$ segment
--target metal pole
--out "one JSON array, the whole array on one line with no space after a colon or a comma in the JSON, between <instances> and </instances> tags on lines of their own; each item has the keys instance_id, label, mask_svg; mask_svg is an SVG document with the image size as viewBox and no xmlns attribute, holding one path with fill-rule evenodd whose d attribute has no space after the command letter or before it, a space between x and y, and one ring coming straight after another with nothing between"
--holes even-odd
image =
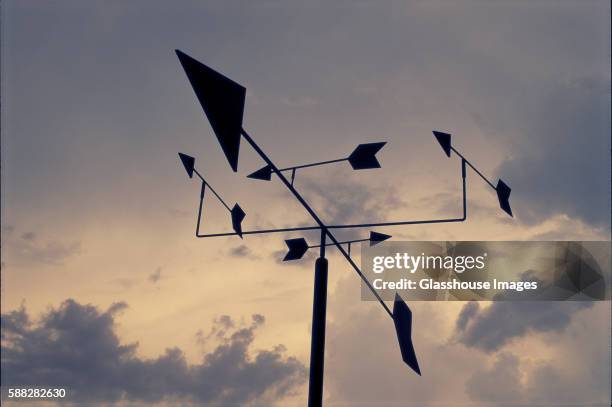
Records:
<instances>
[{"instance_id":1,"label":"metal pole","mask_svg":"<svg viewBox=\"0 0 612 407\"><path fill-rule=\"evenodd\" d=\"M328 276L328 262L325 256L325 246L326 232L322 229L321 238L320 256L315 263L314 295L313 304L312 327L310 364L310 373L308 403L308 407L321 407L323 396L324 362L326 316L327 284Z\"/></svg>"}]
</instances>

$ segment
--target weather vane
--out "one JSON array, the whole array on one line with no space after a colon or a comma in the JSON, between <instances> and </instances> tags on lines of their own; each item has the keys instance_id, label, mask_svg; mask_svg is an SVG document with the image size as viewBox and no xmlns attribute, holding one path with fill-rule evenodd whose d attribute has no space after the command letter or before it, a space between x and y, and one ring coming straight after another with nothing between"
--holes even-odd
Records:
<instances>
[{"instance_id":1,"label":"weather vane","mask_svg":"<svg viewBox=\"0 0 612 407\"><path fill-rule=\"evenodd\" d=\"M180 152L179 157L189 177L197 176L201 182L201 187L195 237L202 238L237 235L241 238L247 235L320 230L320 244L310 246L304 238L289 239L285 241L289 250L283 260L288 261L301 259L308 249L319 248L319 257L315 262L314 290L308 406L322 406L328 263L326 257L326 247L335 246L371 291L394 322L403 361L418 374L422 375L412 341L412 312L397 292L392 312L351 257L351 244L368 241L372 246L388 239L389 235L371 231L368 238L340 241L331 233L335 229L347 229L405 225L462 222L467 219L466 180L468 166L496 191L501 209L512 216L509 200L511 188L500 179L495 186L458 151L451 145L451 134L436 131L432 132L448 157L454 152L461 160L463 203L463 213L461 217L444 219L395 221L354 224L326 225L294 186L296 170L347 161L354 170L381 168L375 154L387 143L379 142L358 145L348 157L282 168L278 167L255 142L242 126L246 92L244 87L180 51L175 51L218 141L233 171L237 173L240 142L242 138L250 145L265 163L264 167L247 176L253 179L270 181L274 174L285 185L313 219L315 225L309 226L269 229L242 230L242 222L246 215L237 203L231 208L195 168L195 158ZM233 232L201 234L200 229L205 192L207 187L230 213ZM291 172L289 180L283 172Z\"/></svg>"}]
</instances>

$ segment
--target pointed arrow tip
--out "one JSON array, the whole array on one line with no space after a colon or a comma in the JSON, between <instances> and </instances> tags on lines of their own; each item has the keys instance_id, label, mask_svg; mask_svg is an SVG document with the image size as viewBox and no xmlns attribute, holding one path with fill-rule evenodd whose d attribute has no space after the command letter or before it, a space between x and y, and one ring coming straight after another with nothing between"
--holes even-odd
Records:
<instances>
[{"instance_id":1,"label":"pointed arrow tip","mask_svg":"<svg viewBox=\"0 0 612 407\"><path fill-rule=\"evenodd\" d=\"M262 180L270 181L271 179L271 175L272 171L270 166L266 166L246 176L249 177L247 178Z\"/></svg>"},{"instance_id":2,"label":"pointed arrow tip","mask_svg":"<svg viewBox=\"0 0 612 407\"><path fill-rule=\"evenodd\" d=\"M246 89L237 83L179 50L175 50L181 64L204 112L233 171L237 171L244 108L246 93Z\"/></svg>"},{"instance_id":3,"label":"pointed arrow tip","mask_svg":"<svg viewBox=\"0 0 612 407\"><path fill-rule=\"evenodd\" d=\"M442 148L447 156L448 157L450 157L451 151L451 134L437 131L433 131L433 133Z\"/></svg>"},{"instance_id":4,"label":"pointed arrow tip","mask_svg":"<svg viewBox=\"0 0 612 407\"><path fill-rule=\"evenodd\" d=\"M371 230L369 239L370 241L370 246L374 246L382 242L391 238L393 236L385 234L372 231Z\"/></svg>"},{"instance_id":5,"label":"pointed arrow tip","mask_svg":"<svg viewBox=\"0 0 612 407\"><path fill-rule=\"evenodd\" d=\"M181 161L190 179L191 177L192 179L193 175L195 162L195 158L186 154L182 153L179 152L178 154Z\"/></svg>"}]
</instances>

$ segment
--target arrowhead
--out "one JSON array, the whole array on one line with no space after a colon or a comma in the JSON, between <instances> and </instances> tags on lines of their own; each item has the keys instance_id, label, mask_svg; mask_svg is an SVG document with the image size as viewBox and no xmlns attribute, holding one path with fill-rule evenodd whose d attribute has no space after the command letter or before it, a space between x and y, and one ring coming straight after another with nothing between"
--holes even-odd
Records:
<instances>
[{"instance_id":1,"label":"arrowhead","mask_svg":"<svg viewBox=\"0 0 612 407\"><path fill-rule=\"evenodd\" d=\"M283 261L288 261L301 259L309 248L307 243L304 238L297 238L293 239L284 240L289 250L285 257L284 257Z\"/></svg>"},{"instance_id":2,"label":"arrowhead","mask_svg":"<svg viewBox=\"0 0 612 407\"><path fill-rule=\"evenodd\" d=\"M385 142L377 142L373 143L362 144L358 145L348 158L350 164L354 170L369 169L382 167L374 155L387 143Z\"/></svg>"},{"instance_id":3,"label":"arrowhead","mask_svg":"<svg viewBox=\"0 0 612 407\"><path fill-rule=\"evenodd\" d=\"M190 179L191 178L193 177L194 166L195 164L195 158L193 157L179 152L178 154L181 161Z\"/></svg>"},{"instance_id":4,"label":"arrowhead","mask_svg":"<svg viewBox=\"0 0 612 407\"><path fill-rule=\"evenodd\" d=\"M234 207L232 208L231 212L232 226L235 232L242 238L242 231L241 224L246 215L244 211L240 208L240 206L236 203Z\"/></svg>"},{"instance_id":5,"label":"arrowhead","mask_svg":"<svg viewBox=\"0 0 612 407\"><path fill-rule=\"evenodd\" d=\"M496 187L496 191L501 209L505 211L509 215L513 218L513 214L510 206L509 199L511 191L511 188L500 179Z\"/></svg>"},{"instance_id":6,"label":"arrowhead","mask_svg":"<svg viewBox=\"0 0 612 407\"><path fill-rule=\"evenodd\" d=\"M433 131L433 133L442 148L447 156L448 157L450 157L451 151L451 135L447 133L435 131Z\"/></svg>"},{"instance_id":7,"label":"arrowhead","mask_svg":"<svg viewBox=\"0 0 612 407\"><path fill-rule=\"evenodd\" d=\"M392 237L393 236L389 235L372 231L370 233L370 246L373 246L378 244Z\"/></svg>"},{"instance_id":8,"label":"arrowhead","mask_svg":"<svg viewBox=\"0 0 612 407\"><path fill-rule=\"evenodd\" d=\"M237 169L244 107L246 91L244 87L180 51L176 50L177 55L196 95L205 113L231 167L236 173Z\"/></svg>"},{"instance_id":9,"label":"arrowhead","mask_svg":"<svg viewBox=\"0 0 612 407\"><path fill-rule=\"evenodd\" d=\"M269 181L271 180L271 176L272 170L270 166L266 166L252 173L247 176L249 178Z\"/></svg>"},{"instance_id":10,"label":"arrowhead","mask_svg":"<svg viewBox=\"0 0 612 407\"><path fill-rule=\"evenodd\" d=\"M412 313L407 305L397 293L396 293L393 311L393 318L399 343L403 361L418 374L421 375L420 368L416 356L411 336L412 330Z\"/></svg>"}]
</instances>

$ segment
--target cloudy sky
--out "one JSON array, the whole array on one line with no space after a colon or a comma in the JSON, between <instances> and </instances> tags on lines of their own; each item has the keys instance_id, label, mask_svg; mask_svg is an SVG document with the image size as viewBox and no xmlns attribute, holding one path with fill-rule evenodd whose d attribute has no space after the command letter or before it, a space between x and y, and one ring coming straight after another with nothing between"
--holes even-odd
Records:
<instances>
[{"instance_id":1,"label":"cloudy sky","mask_svg":"<svg viewBox=\"0 0 612 407\"><path fill-rule=\"evenodd\" d=\"M513 220L499 210L493 191L471 174L468 180L468 222L378 230L402 240L610 240L610 9L607 1L467 1L160 2L2 1L2 384L50 384L67 387L78 404L239 405L303 405L307 388L313 261L282 265L283 240L296 234L201 240L193 236L199 185L186 177L175 153L180 151L196 156L198 169L229 203L239 202L247 214L245 228L282 226L311 222L278 182L253 181L244 176L263 165L244 144L238 174L231 173L173 51L178 48L227 75L248 88L244 127L280 166L346 156L359 142L388 141L379 155L383 169L354 172L345 164L298 173L296 185L327 222L436 218L461 215L460 161L444 156L430 131L452 132L454 145L493 180L500 177L512 187ZM417 377L401 362L392 323L377 304L361 301L358 280L345 261L331 251L325 393L329 405L558 405L561 401L582 405L610 405L610 303L413 303L415 344L424 376ZM211 199L206 202L204 225L206 231L229 231L228 213Z\"/></svg>"}]
</instances>

